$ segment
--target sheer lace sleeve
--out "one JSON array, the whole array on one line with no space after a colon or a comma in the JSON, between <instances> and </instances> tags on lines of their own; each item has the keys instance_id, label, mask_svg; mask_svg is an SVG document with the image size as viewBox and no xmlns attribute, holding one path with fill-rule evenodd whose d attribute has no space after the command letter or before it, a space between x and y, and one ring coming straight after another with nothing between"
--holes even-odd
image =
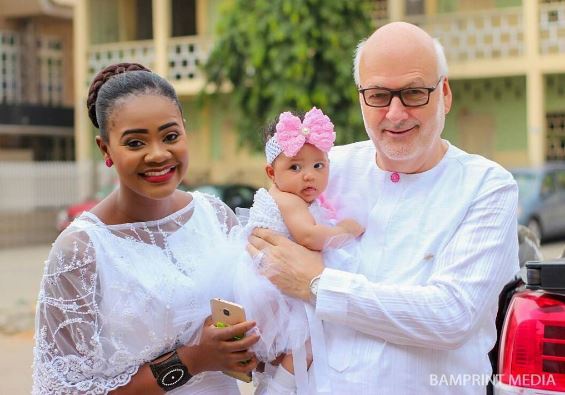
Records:
<instances>
[{"instance_id":1,"label":"sheer lace sleeve","mask_svg":"<svg viewBox=\"0 0 565 395\"><path fill-rule=\"evenodd\" d=\"M208 194L203 194L212 206L216 213L218 219L225 234L230 233L231 229L239 225L239 220L235 214L226 204L216 197Z\"/></svg>"},{"instance_id":2,"label":"sheer lace sleeve","mask_svg":"<svg viewBox=\"0 0 565 395\"><path fill-rule=\"evenodd\" d=\"M46 263L37 305L33 376L33 394L69 394L74 393L99 394L104 393L128 382L131 375L137 371L138 366L131 366L124 372L122 363L116 363L117 356L111 350L113 346L105 343L99 335L103 324L100 319L98 308L98 279L96 267L96 254L92 242L86 233L75 229L64 232L54 244Z\"/></svg>"}]
</instances>

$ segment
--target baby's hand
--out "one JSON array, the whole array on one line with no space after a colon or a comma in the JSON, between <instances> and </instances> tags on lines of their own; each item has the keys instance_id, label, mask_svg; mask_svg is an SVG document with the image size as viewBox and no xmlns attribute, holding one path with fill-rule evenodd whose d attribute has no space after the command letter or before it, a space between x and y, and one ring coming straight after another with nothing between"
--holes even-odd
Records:
<instances>
[{"instance_id":1,"label":"baby's hand","mask_svg":"<svg viewBox=\"0 0 565 395\"><path fill-rule=\"evenodd\" d=\"M345 233L348 233L355 237L358 237L363 234L365 230L363 226L362 226L356 221L352 219L344 219L337 224L337 226L343 229Z\"/></svg>"}]
</instances>

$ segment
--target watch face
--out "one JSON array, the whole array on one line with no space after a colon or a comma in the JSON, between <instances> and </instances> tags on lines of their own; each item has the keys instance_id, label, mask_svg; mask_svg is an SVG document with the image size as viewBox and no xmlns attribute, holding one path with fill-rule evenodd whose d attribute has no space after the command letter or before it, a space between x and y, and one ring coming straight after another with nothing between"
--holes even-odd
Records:
<instances>
[{"instance_id":1,"label":"watch face","mask_svg":"<svg viewBox=\"0 0 565 395\"><path fill-rule=\"evenodd\" d=\"M159 378L159 381L163 387L174 389L176 385L180 383L184 384L183 379L187 380L188 372L184 365L175 365L171 366L164 372L163 372Z\"/></svg>"},{"instance_id":2,"label":"watch face","mask_svg":"<svg viewBox=\"0 0 565 395\"><path fill-rule=\"evenodd\" d=\"M319 283L320 278L315 278L312 282L310 286L310 292L315 296L317 295Z\"/></svg>"}]
</instances>

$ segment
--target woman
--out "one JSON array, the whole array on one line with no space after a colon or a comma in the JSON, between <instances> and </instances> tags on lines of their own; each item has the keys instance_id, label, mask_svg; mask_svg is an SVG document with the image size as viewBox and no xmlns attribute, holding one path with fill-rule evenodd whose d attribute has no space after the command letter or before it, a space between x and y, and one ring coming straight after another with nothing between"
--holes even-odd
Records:
<instances>
[{"instance_id":1,"label":"woman","mask_svg":"<svg viewBox=\"0 0 565 395\"><path fill-rule=\"evenodd\" d=\"M91 121L101 131L96 141L107 166L114 166L121 186L89 212L82 213L56 240L47 260L39 297L36 321L36 343L34 351L33 393L140 394L159 394L173 389L173 393L208 394L239 394L235 380L218 372L222 370L249 372L256 366L256 359L248 350L259 338L254 334L233 342L233 337L253 329L254 323L247 321L229 328L214 328L208 318L210 297L232 298L228 286L221 285L221 279L229 276L229 248L225 247L227 232L236 221L231 211L217 199L197 193L190 194L176 189L188 167L188 155L182 109L173 88L167 81L138 64L118 64L107 67L97 75L91 85L87 104Z\"/></svg>"}]
</instances>

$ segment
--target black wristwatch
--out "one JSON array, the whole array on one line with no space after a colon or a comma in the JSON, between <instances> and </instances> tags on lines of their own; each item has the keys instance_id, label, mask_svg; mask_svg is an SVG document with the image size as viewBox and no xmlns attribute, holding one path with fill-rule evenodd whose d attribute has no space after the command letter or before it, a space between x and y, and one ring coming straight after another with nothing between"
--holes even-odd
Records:
<instances>
[{"instance_id":1,"label":"black wristwatch","mask_svg":"<svg viewBox=\"0 0 565 395\"><path fill-rule=\"evenodd\" d=\"M166 359L157 363L150 363L150 368L160 387L167 392L186 384L192 377L187 368L182 362L179 357L176 350Z\"/></svg>"}]
</instances>

